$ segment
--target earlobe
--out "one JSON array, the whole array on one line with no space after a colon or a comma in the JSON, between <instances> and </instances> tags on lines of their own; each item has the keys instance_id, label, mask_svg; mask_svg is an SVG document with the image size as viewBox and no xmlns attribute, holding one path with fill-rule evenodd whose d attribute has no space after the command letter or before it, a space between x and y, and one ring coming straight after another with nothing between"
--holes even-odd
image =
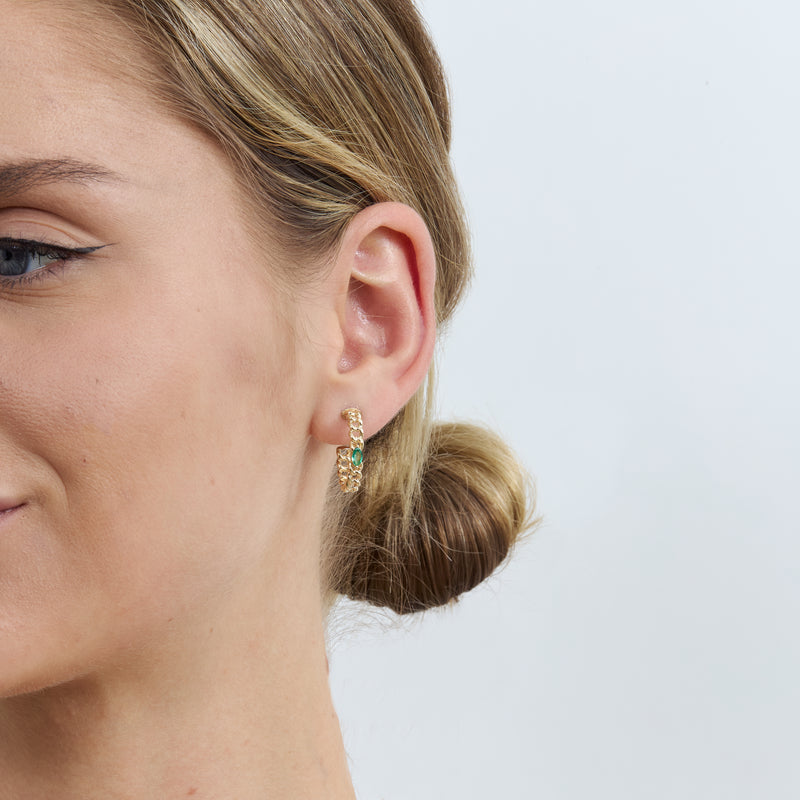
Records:
<instances>
[{"instance_id":1,"label":"earlobe","mask_svg":"<svg viewBox=\"0 0 800 800\"><path fill-rule=\"evenodd\" d=\"M410 207L397 203L380 203L365 209L350 222L338 252L331 277L339 288L334 291L341 346L335 364L331 363L312 433L324 441L340 445L347 441L347 426L341 416L342 409L356 405L362 410L365 436L370 437L395 416L416 391L427 375L432 357L435 337L434 287L435 279L435 254L428 230L420 216Z\"/></svg>"}]
</instances>

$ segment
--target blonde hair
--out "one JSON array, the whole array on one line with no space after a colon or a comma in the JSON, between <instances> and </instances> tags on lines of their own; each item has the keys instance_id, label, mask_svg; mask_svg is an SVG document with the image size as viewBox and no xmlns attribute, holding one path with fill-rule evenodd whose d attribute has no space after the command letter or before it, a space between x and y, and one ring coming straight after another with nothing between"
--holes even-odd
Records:
<instances>
[{"instance_id":1,"label":"blonde hair","mask_svg":"<svg viewBox=\"0 0 800 800\"><path fill-rule=\"evenodd\" d=\"M430 231L437 257L436 308L438 324L447 322L467 287L471 272L469 237L449 158L450 116L447 87L436 51L412 1L408 0L114 0L101 4L133 31L157 71L159 93L169 106L213 137L226 150L270 233L291 257L293 273L282 277L288 281L310 280L300 266L334 250L347 224L360 210L379 201L400 201L419 211ZM401 412L369 442L364 487L355 495L340 495L332 479L322 558L327 590L407 613L446 603L483 580L503 561L522 530L531 524L528 478L503 442L490 432L472 425L432 423L433 369L428 380Z\"/></svg>"}]
</instances>

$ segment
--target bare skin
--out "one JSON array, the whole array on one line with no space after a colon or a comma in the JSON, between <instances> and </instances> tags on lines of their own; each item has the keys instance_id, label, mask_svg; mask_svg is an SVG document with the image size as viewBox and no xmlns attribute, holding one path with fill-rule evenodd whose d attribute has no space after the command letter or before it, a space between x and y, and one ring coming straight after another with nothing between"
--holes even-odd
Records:
<instances>
[{"instance_id":1,"label":"bare skin","mask_svg":"<svg viewBox=\"0 0 800 800\"><path fill-rule=\"evenodd\" d=\"M0 177L0 343L0 796L1 800L155 798L350 798L354 796L327 678L319 555L324 500L337 445L348 439L340 410L354 404L364 409L368 437L395 415L425 377L433 347L433 255L424 225L409 208L387 203L362 212L348 230L341 251L318 285L289 299L268 277L281 255L252 239L232 169L214 144L155 104L135 81L103 67L102 35L83 42L64 4L0 0L5 41L0 88Z\"/></svg>"}]
</instances>

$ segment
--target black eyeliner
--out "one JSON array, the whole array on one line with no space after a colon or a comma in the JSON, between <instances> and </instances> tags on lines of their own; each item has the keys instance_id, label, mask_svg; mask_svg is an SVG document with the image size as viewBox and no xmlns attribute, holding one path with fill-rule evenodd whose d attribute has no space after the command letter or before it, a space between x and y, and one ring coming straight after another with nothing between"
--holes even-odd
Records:
<instances>
[{"instance_id":1,"label":"black eyeliner","mask_svg":"<svg viewBox=\"0 0 800 800\"><path fill-rule=\"evenodd\" d=\"M106 245L77 248L70 248L41 241L24 239L17 239L3 236L0 240L0 247L28 248L33 251L42 252L46 252L49 254L63 254L86 255L93 253L108 246Z\"/></svg>"}]
</instances>

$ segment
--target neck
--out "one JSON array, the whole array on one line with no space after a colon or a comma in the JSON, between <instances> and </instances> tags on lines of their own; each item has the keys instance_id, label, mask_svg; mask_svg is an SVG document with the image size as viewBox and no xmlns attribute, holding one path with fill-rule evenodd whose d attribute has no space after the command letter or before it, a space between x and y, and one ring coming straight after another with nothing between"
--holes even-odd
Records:
<instances>
[{"instance_id":1,"label":"neck","mask_svg":"<svg viewBox=\"0 0 800 800\"><path fill-rule=\"evenodd\" d=\"M4 798L87 800L200 798L349 800L354 797L328 683L321 610L274 604L272 615L264 613L263 597L250 609L237 602L235 616L221 609L216 620L205 618L202 630L176 632L125 663L107 667L60 685L0 701L0 769Z\"/></svg>"}]
</instances>

